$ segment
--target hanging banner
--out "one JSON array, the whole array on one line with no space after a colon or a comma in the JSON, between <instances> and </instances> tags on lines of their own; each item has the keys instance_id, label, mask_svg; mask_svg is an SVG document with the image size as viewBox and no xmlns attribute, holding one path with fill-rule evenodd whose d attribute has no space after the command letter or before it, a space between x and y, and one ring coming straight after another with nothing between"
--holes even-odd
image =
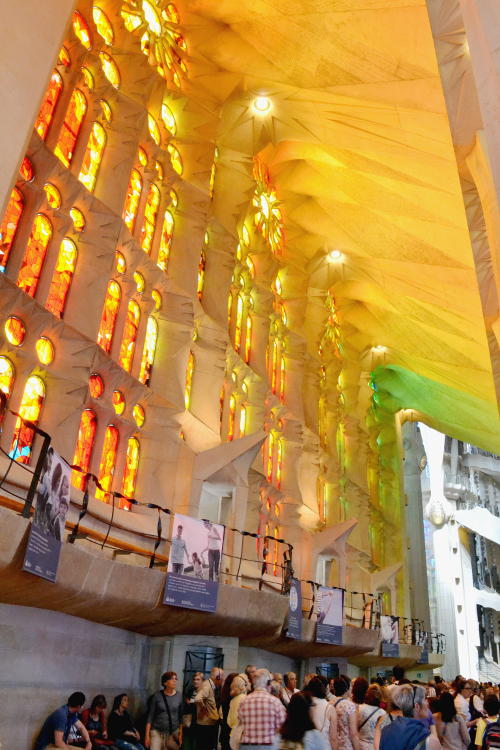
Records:
<instances>
[{"instance_id":1,"label":"hanging banner","mask_svg":"<svg viewBox=\"0 0 500 750\"><path fill-rule=\"evenodd\" d=\"M173 520L173 530L167 572L167 578L163 603L170 605L209 612L216 612L220 565L222 554L225 526L179 514L175 514Z\"/></svg>"},{"instance_id":2,"label":"hanging banner","mask_svg":"<svg viewBox=\"0 0 500 750\"><path fill-rule=\"evenodd\" d=\"M381 644L381 655L387 657L400 657L399 636L399 618L391 616L382 616L380 618Z\"/></svg>"},{"instance_id":3,"label":"hanging banner","mask_svg":"<svg viewBox=\"0 0 500 750\"><path fill-rule=\"evenodd\" d=\"M289 608L288 621L286 633L287 637L300 640L302 636L302 605L301 584L297 579L291 578L290 580L289 603Z\"/></svg>"},{"instance_id":4,"label":"hanging banner","mask_svg":"<svg viewBox=\"0 0 500 750\"><path fill-rule=\"evenodd\" d=\"M324 587L320 587L318 591L318 608L316 634L316 642L335 644L342 644L343 609L343 589Z\"/></svg>"},{"instance_id":5,"label":"hanging banner","mask_svg":"<svg viewBox=\"0 0 500 750\"><path fill-rule=\"evenodd\" d=\"M35 500L35 513L31 526L22 569L54 583L56 579L61 548L64 538L66 515L69 509L70 497L70 468L50 446L45 458L39 482Z\"/></svg>"}]
</instances>

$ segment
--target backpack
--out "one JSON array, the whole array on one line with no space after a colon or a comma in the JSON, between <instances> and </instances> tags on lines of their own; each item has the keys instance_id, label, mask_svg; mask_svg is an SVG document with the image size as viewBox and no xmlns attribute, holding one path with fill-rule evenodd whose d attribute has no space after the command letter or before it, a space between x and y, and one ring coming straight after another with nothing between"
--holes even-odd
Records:
<instances>
[{"instance_id":1,"label":"backpack","mask_svg":"<svg viewBox=\"0 0 500 750\"><path fill-rule=\"evenodd\" d=\"M500 748L500 721L496 721L488 724L486 726L483 737L483 742L482 746L483 750L488 750L496 748Z\"/></svg>"}]
</instances>

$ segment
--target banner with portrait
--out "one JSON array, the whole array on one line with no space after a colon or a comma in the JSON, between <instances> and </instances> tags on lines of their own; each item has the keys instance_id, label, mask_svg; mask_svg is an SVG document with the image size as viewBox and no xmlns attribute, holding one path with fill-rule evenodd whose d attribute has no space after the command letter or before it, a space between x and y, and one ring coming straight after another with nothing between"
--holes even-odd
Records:
<instances>
[{"instance_id":1,"label":"banner with portrait","mask_svg":"<svg viewBox=\"0 0 500 750\"><path fill-rule=\"evenodd\" d=\"M165 591L163 603L170 605L208 612L215 612L217 603L218 588L225 529L223 525L197 519L180 514L175 514L173 520L172 537L169 556Z\"/></svg>"},{"instance_id":2,"label":"banner with portrait","mask_svg":"<svg viewBox=\"0 0 500 750\"><path fill-rule=\"evenodd\" d=\"M320 587L317 594L318 602L316 636L316 642L334 644L342 644L343 629L343 604L344 592L342 589L326 587Z\"/></svg>"},{"instance_id":3,"label":"banner with portrait","mask_svg":"<svg viewBox=\"0 0 500 750\"><path fill-rule=\"evenodd\" d=\"M61 547L64 540L65 524L70 501L70 469L66 462L49 446L44 462L35 497L35 512L31 526L22 569L52 582L56 579Z\"/></svg>"},{"instance_id":4,"label":"banner with portrait","mask_svg":"<svg viewBox=\"0 0 500 750\"><path fill-rule=\"evenodd\" d=\"M399 618L394 616L387 616L381 615L380 618L381 644L381 655L387 657L400 657L399 634Z\"/></svg>"},{"instance_id":5,"label":"banner with portrait","mask_svg":"<svg viewBox=\"0 0 500 750\"><path fill-rule=\"evenodd\" d=\"M302 636L302 600L301 585L300 581L294 578L290 578L289 604L289 608L287 628L286 633L287 637L300 640Z\"/></svg>"}]
</instances>

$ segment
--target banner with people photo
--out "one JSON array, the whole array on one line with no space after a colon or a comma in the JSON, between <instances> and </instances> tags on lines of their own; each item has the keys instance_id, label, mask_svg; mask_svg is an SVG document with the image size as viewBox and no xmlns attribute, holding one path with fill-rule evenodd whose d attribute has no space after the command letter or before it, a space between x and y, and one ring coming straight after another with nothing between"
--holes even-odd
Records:
<instances>
[{"instance_id":1,"label":"banner with people photo","mask_svg":"<svg viewBox=\"0 0 500 750\"><path fill-rule=\"evenodd\" d=\"M70 501L70 468L53 449L49 446L42 469L35 498L35 513L31 526L22 569L52 582L56 580L62 543L64 539L65 523Z\"/></svg>"},{"instance_id":2,"label":"banner with people photo","mask_svg":"<svg viewBox=\"0 0 500 750\"><path fill-rule=\"evenodd\" d=\"M344 593L342 589L325 587L319 587L318 594L318 608L316 634L316 642L342 645L343 629L343 599Z\"/></svg>"},{"instance_id":3,"label":"banner with people photo","mask_svg":"<svg viewBox=\"0 0 500 750\"><path fill-rule=\"evenodd\" d=\"M300 640L302 636L302 598L301 585L300 581L294 578L290 578L289 604L289 608L287 628L286 633L287 637Z\"/></svg>"},{"instance_id":4,"label":"banner with people photo","mask_svg":"<svg viewBox=\"0 0 500 750\"><path fill-rule=\"evenodd\" d=\"M387 657L400 657L399 634L399 618L394 616L385 616L381 615L380 620L381 642L381 655Z\"/></svg>"},{"instance_id":5,"label":"banner with people photo","mask_svg":"<svg viewBox=\"0 0 500 750\"><path fill-rule=\"evenodd\" d=\"M173 528L167 572L167 577L163 604L210 612L216 611L220 569L225 529L223 525L197 519L180 514L175 514L173 520Z\"/></svg>"}]
</instances>

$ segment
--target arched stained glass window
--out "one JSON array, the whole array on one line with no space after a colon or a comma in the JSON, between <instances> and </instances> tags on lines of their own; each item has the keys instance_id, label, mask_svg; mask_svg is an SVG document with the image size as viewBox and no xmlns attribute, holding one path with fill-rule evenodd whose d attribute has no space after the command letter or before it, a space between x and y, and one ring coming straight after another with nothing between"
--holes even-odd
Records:
<instances>
[{"instance_id":1,"label":"arched stained glass window","mask_svg":"<svg viewBox=\"0 0 500 750\"><path fill-rule=\"evenodd\" d=\"M133 233L139 204L142 191L142 179L140 173L134 167L130 174L129 182L122 216L125 223L131 233Z\"/></svg>"},{"instance_id":2,"label":"arched stained glass window","mask_svg":"<svg viewBox=\"0 0 500 750\"><path fill-rule=\"evenodd\" d=\"M78 137L87 109L87 102L83 93L77 87L72 94L65 117L54 152L55 154L66 167L70 165Z\"/></svg>"},{"instance_id":3,"label":"arched stained glass window","mask_svg":"<svg viewBox=\"0 0 500 750\"><path fill-rule=\"evenodd\" d=\"M281 437L277 442L277 452L275 480L276 487L279 489L281 488L282 471L283 455L283 440Z\"/></svg>"},{"instance_id":4,"label":"arched stained glass window","mask_svg":"<svg viewBox=\"0 0 500 750\"><path fill-rule=\"evenodd\" d=\"M91 193L94 189L98 171L101 163L106 143L106 134L102 125L94 121L87 145L78 179Z\"/></svg>"},{"instance_id":5,"label":"arched stained glass window","mask_svg":"<svg viewBox=\"0 0 500 750\"><path fill-rule=\"evenodd\" d=\"M77 11L73 11L73 29L75 34L84 47L89 51L92 47L92 36L87 22L81 13Z\"/></svg>"},{"instance_id":6,"label":"arched stained glass window","mask_svg":"<svg viewBox=\"0 0 500 750\"><path fill-rule=\"evenodd\" d=\"M93 19L97 29L98 34L102 37L108 46L112 46L114 42L114 35L113 28L108 18L102 9L94 4L92 11Z\"/></svg>"},{"instance_id":7,"label":"arched stained glass window","mask_svg":"<svg viewBox=\"0 0 500 750\"><path fill-rule=\"evenodd\" d=\"M128 439L125 463L125 467L122 484L121 493L128 498L133 498L135 493L138 470L139 466L140 452L140 448L139 439L132 437ZM126 508L130 507L128 503L122 503Z\"/></svg>"},{"instance_id":8,"label":"arched stained glass window","mask_svg":"<svg viewBox=\"0 0 500 750\"><path fill-rule=\"evenodd\" d=\"M150 186L147 197L144 212L144 219L141 231L141 247L146 253L150 254L151 250L161 196L159 188L153 183Z\"/></svg>"},{"instance_id":9,"label":"arched stained glass window","mask_svg":"<svg viewBox=\"0 0 500 750\"><path fill-rule=\"evenodd\" d=\"M114 88L118 89L120 86L120 80L121 82L120 73L118 67L112 57L107 53L103 51L99 52L99 57L104 75Z\"/></svg>"},{"instance_id":10,"label":"arched stained glass window","mask_svg":"<svg viewBox=\"0 0 500 750\"><path fill-rule=\"evenodd\" d=\"M236 318L234 336L234 347L236 352L239 353L241 344L242 332L242 326L244 305L242 296L238 293L236 301Z\"/></svg>"},{"instance_id":11,"label":"arched stained glass window","mask_svg":"<svg viewBox=\"0 0 500 750\"><path fill-rule=\"evenodd\" d=\"M112 341L121 298L121 288L117 282L111 280L108 284L97 339L97 343L105 352L109 353L111 349Z\"/></svg>"},{"instance_id":12,"label":"arched stained glass window","mask_svg":"<svg viewBox=\"0 0 500 750\"><path fill-rule=\"evenodd\" d=\"M206 255L204 249L202 249L198 266L197 285L197 298L201 301L203 293L205 280L206 262Z\"/></svg>"},{"instance_id":13,"label":"arched stained glass window","mask_svg":"<svg viewBox=\"0 0 500 750\"><path fill-rule=\"evenodd\" d=\"M186 372L185 385L184 398L185 408L189 410L191 403L192 386L195 362L194 353L190 351L187 364Z\"/></svg>"},{"instance_id":14,"label":"arched stained glass window","mask_svg":"<svg viewBox=\"0 0 500 750\"><path fill-rule=\"evenodd\" d=\"M142 356L139 377L140 382L149 387L156 349L158 334L158 326L156 320L151 316L149 316L147 322L145 339Z\"/></svg>"},{"instance_id":15,"label":"arched stained glass window","mask_svg":"<svg viewBox=\"0 0 500 750\"><path fill-rule=\"evenodd\" d=\"M6 356L0 356L0 390L9 398L12 392L15 378L15 371L12 362Z\"/></svg>"},{"instance_id":16,"label":"arched stained glass window","mask_svg":"<svg viewBox=\"0 0 500 750\"><path fill-rule=\"evenodd\" d=\"M271 389L274 394L277 392L278 376L279 347L278 342L274 337L271 343Z\"/></svg>"},{"instance_id":17,"label":"arched stained glass window","mask_svg":"<svg viewBox=\"0 0 500 750\"><path fill-rule=\"evenodd\" d=\"M140 306L132 299L128 305L126 318L119 357L119 362L123 369L130 373L132 365L140 318Z\"/></svg>"},{"instance_id":18,"label":"arched stained glass window","mask_svg":"<svg viewBox=\"0 0 500 750\"><path fill-rule=\"evenodd\" d=\"M24 207L24 199L22 193L18 188L14 187L11 193L7 208L0 226L0 272L4 272L9 258Z\"/></svg>"},{"instance_id":19,"label":"arched stained glass window","mask_svg":"<svg viewBox=\"0 0 500 750\"><path fill-rule=\"evenodd\" d=\"M61 318L63 314L67 298L74 274L77 258L77 249L74 242L68 238L63 238L61 244L45 307L56 316Z\"/></svg>"},{"instance_id":20,"label":"arched stained glass window","mask_svg":"<svg viewBox=\"0 0 500 750\"><path fill-rule=\"evenodd\" d=\"M267 442L267 446L266 471L266 478L268 482L272 481L273 466L274 454L274 448L275 442L274 433L270 432L268 436Z\"/></svg>"},{"instance_id":21,"label":"arched stained glass window","mask_svg":"<svg viewBox=\"0 0 500 750\"><path fill-rule=\"evenodd\" d=\"M251 352L252 332L252 318L250 312L247 312L246 325L244 350L244 354L243 356L245 363L249 364Z\"/></svg>"},{"instance_id":22,"label":"arched stained glass window","mask_svg":"<svg viewBox=\"0 0 500 750\"><path fill-rule=\"evenodd\" d=\"M98 481L103 489L96 488L95 498L109 503L109 493L112 487L113 476L115 468L117 452L119 440L119 430L113 425L108 425L106 429L98 474Z\"/></svg>"},{"instance_id":23,"label":"arched stained glass window","mask_svg":"<svg viewBox=\"0 0 500 750\"><path fill-rule=\"evenodd\" d=\"M247 410L245 404L242 404L240 409L239 424L239 437L243 437L245 435L246 429Z\"/></svg>"},{"instance_id":24,"label":"arched stained glass window","mask_svg":"<svg viewBox=\"0 0 500 750\"><path fill-rule=\"evenodd\" d=\"M174 227L174 218L172 212L167 209L164 215L164 219L157 261L157 265L163 270L167 270L170 253Z\"/></svg>"},{"instance_id":25,"label":"arched stained glass window","mask_svg":"<svg viewBox=\"0 0 500 750\"><path fill-rule=\"evenodd\" d=\"M63 82L60 73L54 69L49 84L44 96L39 113L34 124L34 128L42 140L46 139L54 114L57 104L63 89Z\"/></svg>"},{"instance_id":26,"label":"arched stained glass window","mask_svg":"<svg viewBox=\"0 0 500 750\"><path fill-rule=\"evenodd\" d=\"M17 286L34 298L39 281L48 245L52 237L52 225L48 218L44 215L40 213L36 215L26 248L25 253L19 273L17 281Z\"/></svg>"},{"instance_id":27,"label":"arched stained glass window","mask_svg":"<svg viewBox=\"0 0 500 750\"><path fill-rule=\"evenodd\" d=\"M90 409L86 409L82 413L73 461L73 465L79 466L83 472L89 472L92 454L93 451L97 426L97 418L94 412ZM77 488L81 490L85 490L86 483L85 474L74 470L72 473L71 483Z\"/></svg>"},{"instance_id":28,"label":"arched stained glass window","mask_svg":"<svg viewBox=\"0 0 500 750\"><path fill-rule=\"evenodd\" d=\"M235 426L236 410L236 401L235 397L232 393L229 400L228 430L227 437L227 441L232 441L234 437Z\"/></svg>"},{"instance_id":29,"label":"arched stained glass window","mask_svg":"<svg viewBox=\"0 0 500 750\"><path fill-rule=\"evenodd\" d=\"M28 420L36 425L39 420L42 407L45 396L45 386L42 379L34 375L29 377L26 383L19 409L19 414L23 419ZM33 443L35 432L32 427L26 424L18 417L16 422L9 456L18 462L24 464L29 464L31 456Z\"/></svg>"}]
</instances>

